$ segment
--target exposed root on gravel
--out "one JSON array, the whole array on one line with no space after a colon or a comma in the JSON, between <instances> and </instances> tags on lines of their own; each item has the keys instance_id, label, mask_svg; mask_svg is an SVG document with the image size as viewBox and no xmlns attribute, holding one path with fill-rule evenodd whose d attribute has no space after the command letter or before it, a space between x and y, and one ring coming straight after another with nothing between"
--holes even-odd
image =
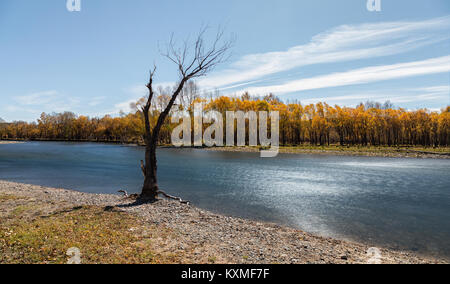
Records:
<instances>
[{"instance_id":1,"label":"exposed root on gravel","mask_svg":"<svg viewBox=\"0 0 450 284\"><path fill-rule=\"evenodd\" d=\"M180 203L189 205L190 203L189 201L183 200L182 199L178 197L172 196L168 194L163 191L160 190L156 193L160 194L169 199L175 200L180 202Z\"/></svg>"}]
</instances>

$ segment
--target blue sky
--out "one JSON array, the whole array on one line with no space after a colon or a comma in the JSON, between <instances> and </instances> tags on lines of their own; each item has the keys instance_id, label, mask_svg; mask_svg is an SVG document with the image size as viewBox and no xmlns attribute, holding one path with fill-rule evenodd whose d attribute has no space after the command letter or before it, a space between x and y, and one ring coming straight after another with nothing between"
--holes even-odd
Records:
<instances>
[{"instance_id":1,"label":"blue sky","mask_svg":"<svg viewBox=\"0 0 450 284\"><path fill-rule=\"evenodd\" d=\"M226 31L236 37L232 58L198 83L206 90L218 89L224 95L240 94L245 91L261 95L272 92L286 100L298 100L304 103L324 101L334 104L352 106L367 100L384 101L388 99L398 106L410 109L425 108L436 110L450 104L450 2L446 0L381 0L382 12L369 12L366 7L367 0L327 0L305 1L294 0L262 1L253 0L237 1L194 0L188 1L173 0L157 1L81 0L81 12L68 12L65 0L30 1L26 0L1 0L0 6L0 117L8 121L19 120L33 121L43 112L59 112L67 110L90 116L113 115L122 110L127 111L129 103L144 95L148 71L155 61L158 66L156 81L161 84L169 84L177 80L176 67L158 54L158 43L165 43L173 32L178 39L196 34L202 25L226 26Z\"/></svg>"}]
</instances>

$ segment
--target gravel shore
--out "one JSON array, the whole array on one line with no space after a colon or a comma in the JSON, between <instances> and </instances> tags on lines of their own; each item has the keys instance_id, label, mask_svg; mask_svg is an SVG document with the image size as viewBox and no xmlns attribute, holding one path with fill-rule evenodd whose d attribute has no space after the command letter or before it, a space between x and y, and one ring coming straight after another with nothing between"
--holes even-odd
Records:
<instances>
[{"instance_id":1,"label":"gravel shore","mask_svg":"<svg viewBox=\"0 0 450 284\"><path fill-rule=\"evenodd\" d=\"M231 263L235 264L246 263L262 264L283 263L335 263L339 264L352 263L368 263L371 257L368 253L369 247L363 244L341 241L312 235L299 230L268 223L264 223L219 215L174 201L160 200L151 204L138 204L119 195L90 194L74 191L22 184L4 181L0 181L0 195L25 197L31 202L39 202L42 215L76 206L98 206L127 212L145 222L162 230L170 230L176 233L176 237L158 238L156 247L159 253L177 253L183 255L183 263L210 263L213 257L215 263ZM381 249L381 263L393 263L397 264L412 263L447 263L443 260L418 256L408 252L393 251L386 249ZM0 202L0 217L13 209L15 201Z\"/></svg>"}]
</instances>

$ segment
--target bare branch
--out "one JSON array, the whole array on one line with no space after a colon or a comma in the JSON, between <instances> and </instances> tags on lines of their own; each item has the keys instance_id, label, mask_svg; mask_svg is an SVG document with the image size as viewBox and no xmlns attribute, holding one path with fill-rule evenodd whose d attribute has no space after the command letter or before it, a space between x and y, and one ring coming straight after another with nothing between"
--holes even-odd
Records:
<instances>
[{"instance_id":1,"label":"bare branch","mask_svg":"<svg viewBox=\"0 0 450 284\"><path fill-rule=\"evenodd\" d=\"M208 29L207 27L201 29L194 43L191 45L187 39L180 48L176 48L176 43L173 39L173 34L170 40L165 53L161 54L177 65L181 78L180 82L184 79L190 80L190 79L203 76L214 69L218 64L222 63L228 59L227 53L231 48L234 42L234 39L226 40L224 38L224 30L220 28L218 29L214 39L208 48L205 47L205 36Z\"/></svg>"},{"instance_id":2,"label":"bare branch","mask_svg":"<svg viewBox=\"0 0 450 284\"><path fill-rule=\"evenodd\" d=\"M157 136L165 120L182 90L184 86L189 80L203 76L210 72L219 64L224 62L227 58L227 54L234 42L233 40L224 40L224 30L219 28L212 43L211 43L209 47L205 47L205 36L208 29L207 27L201 29L193 45L190 45L188 40L185 41L181 48L177 48L172 34L166 52L161 54L176 64L179 70L180 80L177 87L173 93L171 98L165 109L160 115L153 131L153 140L157 139Z\"/></svg>"},{"instance_id":3,"label":"bare branch","mask_svg":"<svg viewBox=\"0 0 450 284\"><path fill-rule=\"evenodd\" d=\"M153 80L156 70L156 66L154 66L153 70L150 71L149 80L148 84L146 85L147 89L148 87L149 93L146 104L142 107L143 115L144 113L145 125L145 137L146 143L150 142L152 134L151 132L150 125L149 111L150 111L151 104L154 94L153 84Z\"/></svg>"}]
</instances>

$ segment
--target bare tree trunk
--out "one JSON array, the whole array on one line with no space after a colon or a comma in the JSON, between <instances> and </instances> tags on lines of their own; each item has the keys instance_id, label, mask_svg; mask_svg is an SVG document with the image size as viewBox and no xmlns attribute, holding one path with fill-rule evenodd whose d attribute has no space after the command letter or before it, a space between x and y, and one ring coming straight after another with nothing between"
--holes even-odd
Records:
<instances>
[{"instance_id":1,"label":"bare tree trunk","mask_svg":"<svg viewBox=\"0 0 450 284\"><path fill-rule=\"evenodd\" d=\"M144 176L145 176L142 191L142 197L146 199L155 200L158 194L159 190L157 180L157 170L156 149L156 145L152 145L152 143L146 145L145 159Z\"/></svg>"},{"instance_id":2,"label":"bare tree trunk","mask_svg":"<svg viewBox=\"0 0 450 284\"><path fill-rule=\"evenodd\" d=\"M144 182L140 198L147 200L156 200L158 192L157 177L157 163L156 156L157 138L159 134L159 131L155 129L152 134L150 125L149 110L150 112L151 102L154 96L153 85L153 78L156 67L150 74L150 80L147 86L149 90L149 97L146 104L143 108L143 112L145 123L145 142L146 146L145 155L145 163L140 164L144 175Z\"/></svg>"},{"instance_id":3,"label":"bare tree trunk","mask_svg":"<svg viewBox=\"0 0 450 284\"><path fill-rule=\"evenodd\" d=\"M144 176L145 176L141 195L141 199L148 200L154 200L157 198L159 191L157 180L157 166L156 151L158 142L158 138L162 127L168 115L184 85L187 80L183 78L179 84L165 110L160 114L156 125L152 132L150 129L150 125L149 112L151 103L151 99L153 96L153 90L152 86L153 78L153 74L152 72L148 87L150 91L150 95L147 104L144 108L144 114L146 129L146 141L145 164L143 167Z\"/></svg>"}]
</instances>

